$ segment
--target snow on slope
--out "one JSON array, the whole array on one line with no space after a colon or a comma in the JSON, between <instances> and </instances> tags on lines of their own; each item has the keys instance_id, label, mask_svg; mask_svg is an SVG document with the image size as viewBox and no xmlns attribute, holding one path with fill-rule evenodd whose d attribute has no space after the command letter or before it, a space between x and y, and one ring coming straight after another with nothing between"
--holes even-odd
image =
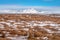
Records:
<instances>
[{"instance_id":1,"label":"snow on slope","mask_svg":"<svg viewBox=\"0 0 60 40\"><path fill-rule=\"evenodd\" d=\"M39 13L37 10L33 9L25 9L23 10L18 10L20 11L16 10L0 10L0 13Z\"/></svg>"},{"instance_id":2,"label":"snow on slope","mask_svg":"<svg viewBox=\"0 0 60 40\"><path fill-rule=\"evenodd\" d=\"M12 10L6 9L0 10L0 13L32 13L37 14L41 13L44 14L49 13L49 14L53 12L47 11L39 11L33 8L29 8L25 9L21 10L22 9L16 10L14 10L10 9Z\"/></svg>"},{"instance_id":3,"label":"snow on slope","mask_svg":"<svg viewBox=\"0 0 60 40\"><path fill-rule=\"evenodd\" d=\"M33 9L28 9L26 10L27 9L23 10L23 13L39 13L37 10Z\"/></svg>"}]
</instances>

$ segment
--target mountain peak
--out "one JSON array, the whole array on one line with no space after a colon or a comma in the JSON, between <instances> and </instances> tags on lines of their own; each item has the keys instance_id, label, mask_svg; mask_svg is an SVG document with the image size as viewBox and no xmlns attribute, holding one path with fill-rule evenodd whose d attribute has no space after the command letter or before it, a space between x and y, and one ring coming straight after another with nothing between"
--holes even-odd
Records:
<instances>
[{"instance_id":1,"label":"mountain peak","mask_svg":"<svg viewBox=\"0 0 60 40\"><path fill-rule=\"evenodd\" d=\"M29 8L31 9L27 9L23 10L23 13L40 13L38 11L33 8Z\"/></svg>"}]
</instances>

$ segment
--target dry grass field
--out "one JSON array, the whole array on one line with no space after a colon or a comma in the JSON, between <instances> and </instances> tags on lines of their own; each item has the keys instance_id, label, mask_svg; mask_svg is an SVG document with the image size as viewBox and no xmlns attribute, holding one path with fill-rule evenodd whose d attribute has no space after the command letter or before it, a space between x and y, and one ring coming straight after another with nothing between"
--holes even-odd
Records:
<instances>
[{"instance_id":1,"label":"dry grass field","mask_svg":"<svg viewBox=\"0 0 60 40\"><path fill-rule=\"evenodd\" d=\"M60 40L60 17L55 17L55 15L51 15L53 16L49 15L50 16L40 14L0 14L0 40ZM20 38L20 39L18 38L19 36ZM21 37L22 37L23 38L21 38Z\"/></svg>"}]
</instances>

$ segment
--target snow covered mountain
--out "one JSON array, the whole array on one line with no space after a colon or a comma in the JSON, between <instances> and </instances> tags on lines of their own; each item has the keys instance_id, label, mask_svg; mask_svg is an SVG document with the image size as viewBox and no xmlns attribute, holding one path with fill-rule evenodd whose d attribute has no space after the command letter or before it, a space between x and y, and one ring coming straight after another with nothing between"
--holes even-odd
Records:
<instances>
[{"instance_id":1,"label":"snow covered mountain","mask_svg":"<svg viewBox=\"0 0 60 40\"><path fill-rule=\"evenodd\" d=\"M23 10L23 13L39 13L37 10L33 9L28 9L26 10L27 9Z\"/></svg>"},{"instance_id":2,"label":"snow covered mountain","mask_svg":"<svg viewBox=\"0 0 60 40\"><path fill-rule=\"evenodd\" d=\"M41 9L38 10L34 8L28 8L26 9L22 9L24 10L20 9L19 10L13 9L3 9L1 10L0 8L0 13L32 13L30 14L34 13L35 14L40 14L38 13L42 14L40 13L44 14L48 14L55 13L55 12L46 10L39 10ZM60 13L60 12L56 12L57 13Z\"/></svg>"},{"instance_id":3,"label":"snow covered mountain","mask_svg":"<svg viewBox=\"0 0 60 40\"><path fill-rule=\"evenodd\" d=\"M9 10L3 9L5 10L0 10L0 13L40 13L38 11L34 9L30 9L18 10L11 10L7 9Z\"/></svg>"}]
</instances>

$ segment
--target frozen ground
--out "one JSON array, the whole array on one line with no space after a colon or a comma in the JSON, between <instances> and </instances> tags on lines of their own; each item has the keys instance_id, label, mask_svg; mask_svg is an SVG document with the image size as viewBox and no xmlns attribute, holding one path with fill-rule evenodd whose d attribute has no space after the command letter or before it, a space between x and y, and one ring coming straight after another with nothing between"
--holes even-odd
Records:
<instances>
[{"instance_id":1,"label":"frozen ground","mask_svg":"<svg viewBox=\"0 0 60 40\"><path fill-rule=\"evenodd\" d=\"M22 20L21 21L19 20L19 21L13 20L11 19L11 20L5 20L4 18L0 19L0 29L3 34L0 34L1 37L3 34L5 34L5 38L8 38L13 40L28 40L29 32L31 32L32 35L34 36L33 34L34 34L34 32L36 32L38 36L40 35L40 34L43 31L43 32L47 32L47 35L49 34L49 35L56 34L57 35L57 34L60 34L60 23L56 23L55 21L50 21L51 20L47 21L46 19L45 21L37 21L37 20L31 20L31 21L22 21ZM18 33L21 33L21 31L20 30L23 30L23 31L28 32L28 35L27 36L22 36L22 35L20 36L20 35L18 35ZM43 40L48 40L49 38L47 36L44 36L45 34L43 34L44 37L41 37ZM12 31L13 35L10 34L11 31ZM18 32L17 34L14 35L14 33ZM36 38L39 39L39 37ZM23 16L22 18L24 18ZM12 37L12 36L14 36ZM28 16L27 16L28 17ZM33 19L33 18L32 18ZM14 31L13 30L14 30ZM23 34L23 33L22 33ZM41 34L42 35L42 34Z\"/></svg>"},{"instance_id":2,"label":"frozen ground","mask_svg":"<svg viewBox=\"0 0 60 40\"><path fill-rule=\"evenodd\" d=\"M14 40L26 40L28 39L24 36L19 36L21 37L16 37L16 39L11 39Z\"/></svg>"}]
</instances>

